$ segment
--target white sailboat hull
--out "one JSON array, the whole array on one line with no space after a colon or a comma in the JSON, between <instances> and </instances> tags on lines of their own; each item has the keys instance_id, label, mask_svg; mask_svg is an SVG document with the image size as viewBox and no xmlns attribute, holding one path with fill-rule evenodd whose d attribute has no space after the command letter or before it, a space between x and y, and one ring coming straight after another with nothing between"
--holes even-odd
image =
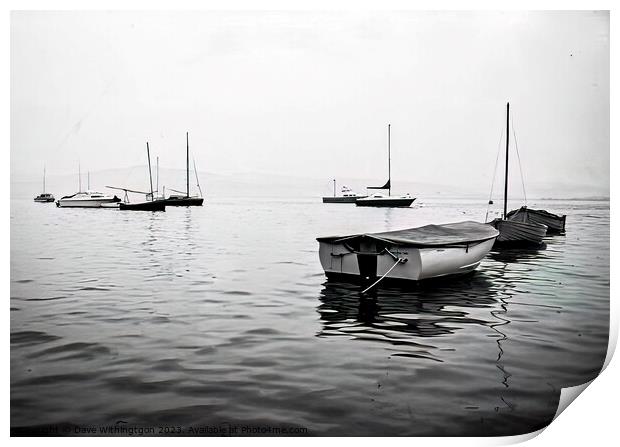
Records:
<instances>
[{"instance_id":1,"label":"white sailboat hull","mask_svg":"<svg viewBox=\"0 0 620 447\"><path fill-rule=\"evenodd\" d=\"M102 200L104 199L90 200L64 200L62 199L58 201L58 206L67 208L71 207L88 208L98 208L105 204L114 203L114 199L108 199Z\"/></svg>"},{"instance_id":2,"label":"white sailboat hull","mask_svg":"<svg viewBox=\"0 0 620 447\"><path fill-rule=\"evenodd\" d=\"M111 196L96 192L87 191L74 194L75 195L63 197L56 202L58 207L73 208L99 208L106 204L114 204L120 202L119 198L115 196Z\"/></svg>"}]
</instances>

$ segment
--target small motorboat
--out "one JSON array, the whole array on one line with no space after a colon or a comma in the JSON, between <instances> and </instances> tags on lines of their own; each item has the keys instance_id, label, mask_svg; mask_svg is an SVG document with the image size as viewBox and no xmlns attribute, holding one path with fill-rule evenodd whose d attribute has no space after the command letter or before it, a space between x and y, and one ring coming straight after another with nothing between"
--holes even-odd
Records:
<instances>
[{"instance_id":1,"label":"small motorboat","mask_svg":"<svg viewBox=\"0 0 620 447\"><path fill-rule=\"evenodd\" d=\"M50 193L42 193L37 196L34 199L35 202L43 203L54 202L55 200L54 196Z\"/></svg>"},{"instance_id":2,"label":"small motorboat","mask_svg":"<svg viewBox=\"0 0 620 447\"><path fill-rule=\"evenodd\" d=\"M45 203L54 202L55 200L53 194L45 192L46 188L45 177L46 171L44 166L43 181L43 193L42 193L38 195L34 198L34 201L40 203Z\"/></svg>"},{"instance_id":3,"label":"small motorboat","mask_svg":"<svg viewBox=\"0 0 620 447\"><path fill-rule=\"evenodd\" d=\"M547 226L547 234L561 234L565 233L565 229L566 215L557 215L544 210L539 210L527 208L526 206L523 206L517 210L510 211L506 216L508 220L517 220L532 223L542 224Z\"/></svg>"},{"instance_id":4,"label":"small motorboat","mask_svg":"<svg viewBox=\"0 0 620 447\"><path fill-rule=\"evenodd\" d=\"M415 199L408 194L401 196L391 196L391 125L388 123L388 181L382 186L370 186L366 189L388 190L388 196L381 194L374 194L364 198L360 198L355 201L357 206L378 207L409 207Z\"/></svg>"},{"instance_id":5,"label":"small motorboat","mask_svg":"<svg viewBox=\"0 0 620 447\"><path fill-rule=\"evenodd\" d=\"M489 253L500 232L488 224L468 221L439 225L431 225L395 231L318 238L320 262L328 278L339 278L359 280L363 283L374 282L373 286L384 278L413 281L464 274L475 270L483 258Z\"/></svg>"},{"instance_id":6,"label":"small motorboat","mask_svg":"<svg viewBox=\"0 0 620 447\"><path fill-rule=\"evenodd\" d=\"M103 205L117 203L121 201L121 199L115 195L113 196L94 191L87 191L83 192L79 192L69 196L65 196L58 200L56 203L58 207L73 208L99 208Z\"/></svg>"},{"instance_id":7,"label":"small motorboat","mask_svg":"<svg viewBox=\"0 0 620 447\"><path fill-rule=\"evenodd\" d=\"M401 196L386 196L382 194L374 194L365 198L357 199L355 203L357 206L378 207L408 207L416 200L408 194Z\"/></svg>"},{"instance_id":8,"label":"small motorboat","mask_svg":"<svg viewBox=\"0 0 620 447\"><path fill-rule=\"evenodd\" d=\"M337 197L336 192L336 181L334 178L333 182L334 190L333 196L326 196L322 198L322 203L355 203L358 199L368 197L363 195L359 195L354 192L348 187L343 185L341 191L342 195Z\"/></svg>"}]
</instances>

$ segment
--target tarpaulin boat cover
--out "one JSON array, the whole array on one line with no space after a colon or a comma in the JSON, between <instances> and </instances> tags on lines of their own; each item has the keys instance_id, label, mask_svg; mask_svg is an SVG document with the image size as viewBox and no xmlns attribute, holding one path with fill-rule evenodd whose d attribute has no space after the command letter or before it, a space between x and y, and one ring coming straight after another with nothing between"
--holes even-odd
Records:
<instances>
[{"instance_id":1,"label":"tarpaulin boat cover","mask_svg":"<svg viewBox=\"0 0 620 447\"><path fill-rule=\"evenodd\" d=\"M532 213L537 214L548 217L548 218L558 220L562 220L563 216L557 215L544 210L531 209L524 206L517 210L513 210L508 213L506 217L510 217L519 213Z\"/></svg>"},{"instance_id":2,"label":"tarpaulin boat cover","mask_svg":"<svg viewBox=\"0 0 620 447\"><path fill-rule=\"evenodd\" d=\"M418 247L429 246L459 245L484 241L498 236L499 232L492 225L471 221L460 222L438 225L428 225L415 228L393 231L377 233L368 233L346 236L322 237L316 239L320 242L330 242L334 243L347 241L351 242L356 239L369 238L391 243L418 246Z\"/></svg>"}]
</instances>

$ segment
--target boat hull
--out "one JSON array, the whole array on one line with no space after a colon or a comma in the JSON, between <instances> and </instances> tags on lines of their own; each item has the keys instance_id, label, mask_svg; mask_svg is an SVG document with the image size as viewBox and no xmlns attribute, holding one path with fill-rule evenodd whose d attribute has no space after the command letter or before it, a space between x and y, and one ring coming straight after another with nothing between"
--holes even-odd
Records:
<instances>
[{"instance_id":1,"label":"boat hull","mask_svg":"<svg viewBox=\"0 0 620 447\"><path fill-rule=\"evenodd\" d=\"M147 211L165 211L165 205L164 201L158 200L151 201L132 203L119 203L119 210Z\"/></svg>"},{"instance_id":2,"label":"boat hull","mask_svg":"<svg viewBox=\"0 0 620 447\"><path fill-rule=\"evenodd\" d=\"M397 264L394 268L395 260L390 254L383 250L377 253L375 247L371 246L364 247L369 253L352 252L341 242L320 242L319 255L321 264L327 276L354 279L364 282L372 281L386 274L386 279L405 281L418 281L436 278L462 275L471 272L477 268L481 261L490 251L495 241L495 237L487 240L459 246L418 247L406 245L394 245L387 248L395 256L407 261Z\"/></svg>"},{"instance_id":3,"label":"boat hull","mask_svg":"<svg viewBox=\"0 0 620 447\"><path fill-rule=\"evenodd\" d=\"M541 224L526 222L522 222L511 220L497 219L489 223L499 231L499 235L496 241L496 246L540 246L547 231L547 227Z\"/></svg>"},{"instance_id":4,"label":"boat hull","mask_svg":"<svg viewBox=\"0 0 620 447\"><path fill-rule=\"evenodd\" d=\"M547 234L561 234L565 233L565 229L566 215L556 215L543 210L539 210L529 209L525 207L519 208L521 209L510 211L506 217L510 220L517 220L534 223L545 225L547 226Z\"/></svg>"},{"instance_id":5,"label":"boat hull","mask_svg":"<svg viewBox=\"0 0 620 447\"><path fill-rule=\"evenodd\" d=\"M184 197L182 198L169 198L162 200L166 206L202 206L204 199L201 197Z\"/></svg>"},{"instance_id":6,"label":"boat hull","mask_svg":"<svg viewBox=\"0 0 620 447\"><path fill-rule=\"evenodd\" d=\"M368 197L366 196L338 196L336 197L323 197L322 199L323 203L356 203L357 200L363 198Z\"/></svg>"},{"instance_id":7,"label":"boat hull","mask_svg":"<svg viewBox=\"0 0 620 447\"><path fill-rule=\"evenodd\" d=\"M118 200L113 198L108 199L83 199L73 200L61 199L57 201L57 206L67 208L100 208L104 204L109 204L118 202Z\"/></svg>"},{"instance_id":8,"label":"boat hull","mask_svg":"<svg viewBox=\"0 0 620 447\"><path fill-rule=\"evenodd\" d=\"M359 199L355 201L356 206L375 207L409 207L415 200L415 198L409 198L387 197L375 198L369 197L367 198Z\"/></svg>"},{"instance_id":9,"label":"boat hull","mask_svg":"<svg viewBox=\"0 0 620 447\"><path fill-rule=\"evenodd\" d=\"M48 198L40 198L38 197L34 199L35 202L42 203L50 203L55 201L56 200L52 197Z\"/></svg>"}]
</instances>

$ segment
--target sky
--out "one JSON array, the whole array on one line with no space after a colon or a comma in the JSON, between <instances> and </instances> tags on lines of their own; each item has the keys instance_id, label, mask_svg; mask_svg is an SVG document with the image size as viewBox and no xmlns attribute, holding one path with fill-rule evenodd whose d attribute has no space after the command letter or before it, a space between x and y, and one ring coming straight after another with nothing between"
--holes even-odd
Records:
<instances>
[{"instance_id":1,"label":"sky","mask_svg":"<svg viewBox=\"0 0 620 447\"><path fill-rule=\"evenodd\" d=\"M83 172L146 165L146 140L164 168L178 169L184 167L185 131L189 131L191 150L200 171L222 175L253 173L316 178L361 178L383 183L387 176L387 124L392 128L392 182L422 182L441 185L490 187L506 116L506 101L511 103L511 182L520 183L519 158L526 185L586 185L609 191L609 13L588 11L466 12L73 12L13 12L11 16L11 181L39 181L44 164L50 176L76 173L79 163ZM497 179L504 174L498 166Z\"/></svg>"}]
</instances>

